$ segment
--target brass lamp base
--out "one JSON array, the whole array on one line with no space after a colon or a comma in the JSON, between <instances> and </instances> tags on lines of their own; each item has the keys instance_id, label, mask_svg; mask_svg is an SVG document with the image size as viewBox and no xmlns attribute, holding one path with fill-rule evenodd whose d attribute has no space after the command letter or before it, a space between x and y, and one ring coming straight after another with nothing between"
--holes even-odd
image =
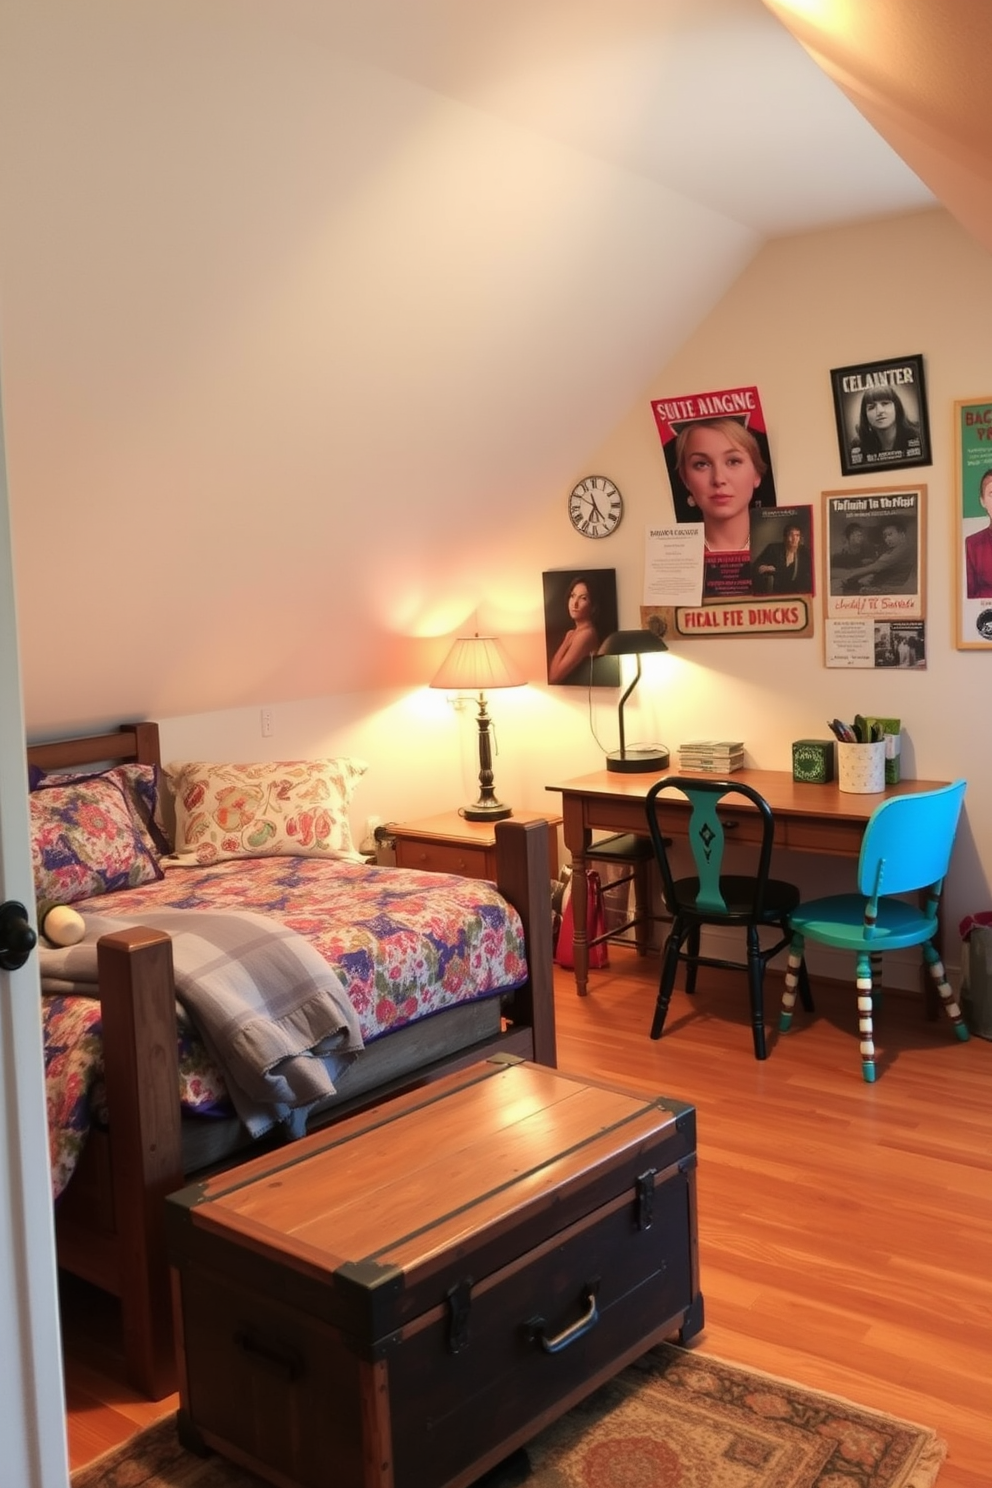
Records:
<instances>
[{"instance_id":1,"label":"brass lamp base","mask_svg":"<svg viewBox=\"0 0 992 1488\"><path fill-rule=\"evenodd\" d=\"M471 806L459 808L459 815L468 821L495 821L510 818L512 814L512 808L497 801L490 803L480 802Z\"/></svg>"}]
</instances>

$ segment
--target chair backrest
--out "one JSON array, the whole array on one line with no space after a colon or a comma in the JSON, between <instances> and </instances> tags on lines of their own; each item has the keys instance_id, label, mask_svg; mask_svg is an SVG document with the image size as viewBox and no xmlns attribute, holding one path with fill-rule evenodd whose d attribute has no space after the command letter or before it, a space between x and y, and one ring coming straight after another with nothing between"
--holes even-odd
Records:
<instances>
[{"instance_id":1,"label":"chair backrest","mask_svg":"<svg viewBox=\"0 0 992 1488\"><path fill-rule=\"evenodd\" d=\"M966 786L964 779L931 791L898 796L884 801L872 814L866 826L859 857L858 886L860 892L870 898L883 894L890 895L939 886L947 872Z\"/></svg>"},{"instance_id":2,"label":"chair backrest","mask_svg":"<svg viewBox=\"0 0 992 1488\"><path fill-rule=\"evenodd\" d=\"M755 879L754 914L760 916L770 865L774 833L774 818L768 802L749 785L722 779L702 780L697 777L675 775L662 778L649 789L645 803L649 830L669 906L674 908L678 899L664 834L661 797L667 792L686 796L690 806L689 841L700 886L691 907L716 915L727 913L727 907L719 888L725 843L725 828L716 808L728 796L744 797L758 812L762 830L760 842L757 846L757 863L750 875Z\"/></svg>"}]
</instances>

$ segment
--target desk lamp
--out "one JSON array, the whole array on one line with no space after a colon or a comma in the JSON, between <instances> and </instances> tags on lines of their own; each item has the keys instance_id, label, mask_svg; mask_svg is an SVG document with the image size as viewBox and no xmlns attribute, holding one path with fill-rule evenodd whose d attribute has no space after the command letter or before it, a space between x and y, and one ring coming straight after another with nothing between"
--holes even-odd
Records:
<instances>
[{"instance_id":1,"label":"desk lamp","mask_svg":"<svg viewBox=\"0 0 992 1488\"><path fill-rule=\"evenodd\" d=\"M661 771L668 768L670 759L669 750L663 745L626 746L623 706L641 677L641 653L667 651L668 647L662 638L653 631L646 629L634 630L619 630L606 637L597 652L599 656L613 655L618 656L634 655L636 659L636 671L633 679L620 699L618 712L620 749L607 754L606 767L608 771L629 773Z\"/></svg>"},{"instance_id":2,"label":"desk lamp","mask_svg":"<svg viewBox=\"0 0 992 1488\"><path fill-rule=\"evenodd\" d=\"M484 690L524 685L525 680L496 637L475 635L458 637L431 683L431 687L459 694L478 693L479 764L480 796L473 805L460 808L459 815L471 821L496 821L512 816L512 809L497 800L493 785L491 721Z\"/></svg>"}]
</instances>

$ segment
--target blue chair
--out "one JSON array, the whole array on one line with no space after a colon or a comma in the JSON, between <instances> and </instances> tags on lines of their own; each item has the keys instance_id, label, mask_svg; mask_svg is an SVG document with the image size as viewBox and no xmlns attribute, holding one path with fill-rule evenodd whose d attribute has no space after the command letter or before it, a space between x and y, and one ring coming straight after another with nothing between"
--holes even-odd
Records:
<instances>
[{"instance_id":1,"label":"blue chair","mask_svg":"<svg viewBox=\"0 0 992 1488\"><path fill-rule=\"evenodd\" d=\"M876 1078L873 1024L874 987L881 973L881 953L918 944L959 1039L967 1040L969 1036L934 942L938 929L938 907L967 783L962 780L937 790L894 797L877 806L866 826L858 863L858 892L827 897L803 903L791 913L792 940L778 1029L784 1034L791 1026L797 985L805 972L804 949L807 939L854 952L863 1077L870 1083ZM914 892L926 894L923 907L894 896Z\"/></svg>"},{"instance_id":2,"label":"blue chair","mask_svg":"<svg viewBox=\"0 0 992 1488\"><path fill-rule=\"evenodd\" d=\"M694 995L699 965L747 971L755 1059L766 1059L763 986L766 963L791 942L788 915L801 901L798 887L769 877L775 823L769 803L752 787L741 782L675 775L658 780L648 791L645 802L649 832L660 873L665 906L672 918L672 927L665 944L651 1038L660 1039L680 962L686 966L686 992ZM738 961L700 954L702 926L741 926L746 930L746 961ZM668 811L684 819L685 802L690 806L688 837L696 871L695 876L676 878L671 867L668 837L680 834L676 820L668 821ZM722 872L725 838L742 825L742 815L759 830L742 832L742 844L751 848L755 858L753 873L728 875ZM813 1011L804 962L799 961L797 980L804 1006ZM761 948L760 928L771 926L781 933L773 945ZM738 801L736 821L732 805L718 812L726 797L744 798L743 814Z\"/></svg>"}]
</instances>

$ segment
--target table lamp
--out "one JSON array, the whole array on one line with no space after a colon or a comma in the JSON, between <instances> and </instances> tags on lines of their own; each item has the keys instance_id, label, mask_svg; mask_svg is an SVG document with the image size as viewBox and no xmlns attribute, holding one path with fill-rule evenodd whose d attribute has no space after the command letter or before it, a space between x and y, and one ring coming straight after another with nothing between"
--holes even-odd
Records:
<instances>
[{"instance_id":1,"label":"table lamp","mask_svg":"<svg viewBox=\"0 0 992 1488\"><path fill-rule=\"evenodd\" d=\"M597 652L599 656L619 656L634 655L636 659L635 676L620 699L618 712L620 749L607 754L606 767L608 771L629 773L661 771L668 768L670 757L668 749L663 745L626 746L623 706L641 677L641 653L668 651L665 641L651 629L634 630L619 630L606 637Z\"/></svg>"},{"instance_id":2,"label":"table lamp","mask_svg":"<svg viewBox=\"0 0 992 1488\"><path fill-rule=\"evenodd\" d=\"M459 694L478 694L479 764L480 795L474 804L460 808L459 815L471 821L496 821L512 816L512 809L499 801L495 794L492 764L492 732L485 694L486 690L524 685L526 680L509 657L496 637L475 635L458 637L431 683L431 687Z\"/></svg>"}]
</instances>

